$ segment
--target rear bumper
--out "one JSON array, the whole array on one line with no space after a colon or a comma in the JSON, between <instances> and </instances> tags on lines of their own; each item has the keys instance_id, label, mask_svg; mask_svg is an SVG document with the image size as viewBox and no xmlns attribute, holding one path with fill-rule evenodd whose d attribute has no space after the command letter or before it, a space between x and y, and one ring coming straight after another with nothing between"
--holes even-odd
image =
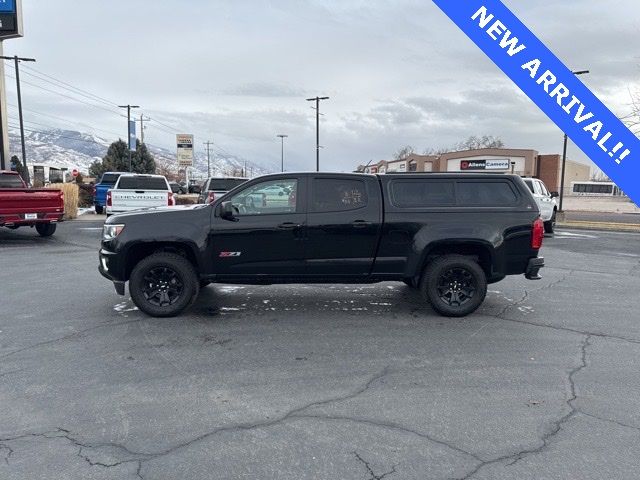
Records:
<instances>
[{"instance_id":1,"label":"rear bumper","mask_svg":"<svg viewBox=\"0 0 640 480\"><path fill-rule=\"evenodd\" d=\"M25 218L25 214L16 214L0 215L0 226L33 226L42 223L57 223L63 221L63 213L38 213L36 219L29 219Z\"/></svg>"},{"instance_id":2,"label":"rear bumper","mask_svg":"<svg viewBox=\"0 0 640 480\"><path fill-rule=\"evenodd\" d=\"M539 276L539 270L545 266L545 261L543 257L536 257L538 258L533 258L529 260L525 274L525 277L530 280L540 280L542 277Z\"/></svg>"}]
</instances>

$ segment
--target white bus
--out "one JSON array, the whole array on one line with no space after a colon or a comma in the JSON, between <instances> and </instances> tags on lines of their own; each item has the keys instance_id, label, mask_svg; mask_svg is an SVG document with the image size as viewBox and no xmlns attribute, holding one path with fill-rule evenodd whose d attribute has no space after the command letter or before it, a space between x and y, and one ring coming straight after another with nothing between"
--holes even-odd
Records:
<instances>
[{"instance_id":1,"label":"white bus","mask_svg":"<svg viewBox=\"0 0 640 480\"><path fill-rule=\"evenodd\" d=\"M590 181L586 182L572 182L571 194L575 196L623 196L624 194L613 182L599 182Z\"/></svg>"}]
</instances>

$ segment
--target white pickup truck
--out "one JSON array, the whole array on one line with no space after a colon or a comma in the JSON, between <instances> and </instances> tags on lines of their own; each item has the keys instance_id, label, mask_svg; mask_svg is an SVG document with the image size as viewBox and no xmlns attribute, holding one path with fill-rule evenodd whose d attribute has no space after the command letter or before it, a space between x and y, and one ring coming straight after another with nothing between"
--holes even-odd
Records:
<instances>
[{"instance_id":1,"label":"white pickup truck","mask_svg":"<svg viewBox=\"0 0 640 480\"><path fill-rule=\"evenodd\" d=\"M533 195L540 210L546 233L554 233L558 208L558 204L556 200L558 193L549 191L543 181L535 178L522 178Z\"/></svg>"},{"instance_id":2,"label":"white pickup truck","mask_svg":"<svg viewBox=\"0 0 640 480\"><path fill-rule=\"evenodd\" d=\"M164 176L158 175L122 174L112 189L107 192L106 209L107 216L137 210L159 207L173 206L176 204L174 195L167 180Z\"/></svg>"}]
</instances>

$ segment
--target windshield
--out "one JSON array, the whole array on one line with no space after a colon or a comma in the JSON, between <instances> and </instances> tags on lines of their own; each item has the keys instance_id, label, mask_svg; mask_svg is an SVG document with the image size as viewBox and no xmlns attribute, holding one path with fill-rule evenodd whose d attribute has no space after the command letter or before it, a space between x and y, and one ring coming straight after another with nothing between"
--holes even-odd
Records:
<instances>
[{"instance_id":1,"label":"windshield","mask_svg":"<svg viewBox=\"0 0 640 480\"><path fill-rule=\"evenodd\" d=\"M4 174L6 175L0 175L0 188L24 188L20 175L10 175Z\"/></svg>"},{"instance_id":2,"label":"windshield","mask_svg":"<svg viewBox=\"0 0 640 480\"><path fill-rule=\"evenodd\" d=\"M238 178L231 178L227 179L211 179L209 185L208 190L213 191L229 191L238 186L246 182L246 179Z\"/></svg>"}]
</instances>

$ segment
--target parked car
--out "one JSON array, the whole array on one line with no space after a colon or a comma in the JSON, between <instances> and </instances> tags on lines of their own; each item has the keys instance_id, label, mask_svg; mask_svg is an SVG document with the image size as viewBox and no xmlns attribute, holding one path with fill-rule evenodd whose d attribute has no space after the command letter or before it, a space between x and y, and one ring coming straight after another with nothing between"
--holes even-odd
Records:
<instances>
[{"instance_id":1,"label":"parked car","mask_svg":"<svg viewBox=\"0 0 640 480\"><path fill-rule=\"evenodd\" d=\"M105 172L102 176L100 180L95 186L94 203L96 214L103 214L106 207L107 195L108 190L112 188L116 183L119 177L123 173L119 172Z\"/></svg>"},{"instance_id":2,"label":"parked car","mask_svg":"<svg viewBox=\"0 0 640 480\"><path fill-rule=\"evenodd\" d=\"M198 203L210 203L224 195L228 192L248 181L248 178L238 177L213 177L206 180L202 185L200 194L198 199Z\"/></svg>"},{"instance_id":3,"label":"parked car","mask_svg":"<svg viewBox=\"0 0 640 480\"><path fill-rule=\"evenodd\" d=\"M64 209L64 195L62 191L51 189L30 189L17 172L9 171L0 171L0 225L12 229L27 226L31 228L35 227L38 234L44 237L48 237L54 234L57 227L57 223L63 221Z\"/></svg>"},{"instance_id":4,"label":"parked car","mask_svg":"<svg viewBox=\"0 0 640 480\"><path fill-rule=\"evenodd\" d=\"M186 194L186 187L177 182L169 182L170 187L173 193L176 194Z\"/></svg>"},{"instance_id":5,"label":"parked car","mask_svg":"<svg viewBox=\"0 0 640 480\"><path fill-rule=\"evenodd\" d=\"M535 178L524 178L525 183L532 194L540 210L546 233L554 233L558 208L558 204L556 199L560 196L557 192L549 192L549 191L543 181Z\"/></svg>"},{"instance_id":6,"label":"parked car","mask_svg":"<svg viewBox=\"0 0 640 480\"><path fill-rule=\"evenodd\" d=\"M307 173L287 173L255 178L212 204L191 206L184 209L159 209L110 217L104 227L99 262L100 273L113 282L117 292L123 296L127 280L132 299L140 309L151 316L163 317L177 315L194 301L201 286L211 282L245 284L302 283L369 283L400 280L413 288L418 288L434 310L445 316L464 316L476 310L484 300L488 284L500 281L508 275L525 275L526 279L536 280L545 260L538 256L544 236L544 227L534 198L520 176L496 174L382 175ZM268 194L276 186L290 191L288 201L275 200ZM248 206L243 199L263 195L265 203Z\"/></svg>"},{"instance_id":7,"label":"parked car","mask_svg":"<svg viewBox=\"0 0 640 480\"><path fill-rule=\"evenodd\" d=\"M174 195L166 178L160 175L121 174L113 188L107 192L106 211L108 216L119 213L164 206L173 206L176 204Z\"/></svg>"}]
</instances>

